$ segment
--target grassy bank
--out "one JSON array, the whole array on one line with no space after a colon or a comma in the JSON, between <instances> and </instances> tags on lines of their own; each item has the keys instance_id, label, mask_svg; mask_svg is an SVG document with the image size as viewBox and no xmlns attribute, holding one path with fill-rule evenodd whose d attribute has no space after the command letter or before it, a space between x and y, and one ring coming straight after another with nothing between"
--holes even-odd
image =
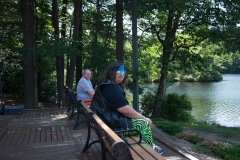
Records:
<instances>
[{"instance_id":1,"label":"grassy bank","mask_svg":"<svg viewBox=\"0 0 240 160\"><path fill-rule=\"evenodd\" d=\"M205 123L195 122L172 122L156 119L153 120L153 121L155 125L163 131L169 134L174 138L180 138L186 140L191 143L195 145L195 147L191 149L196 152L204 154L217 156L223 159L230 160L240 160L240 128L234 127L225 127L218 125L210 125Z\"/></svg>"}]
</instances>

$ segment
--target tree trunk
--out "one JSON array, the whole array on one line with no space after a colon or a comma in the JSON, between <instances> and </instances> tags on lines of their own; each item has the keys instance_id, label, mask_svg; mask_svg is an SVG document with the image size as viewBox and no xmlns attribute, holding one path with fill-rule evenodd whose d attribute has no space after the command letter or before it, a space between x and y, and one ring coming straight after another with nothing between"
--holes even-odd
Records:
<instances>
[{"instance_id":1,"label":"tree trunk","mask_svg":"<svg viewBox=\"0 0 240 160\"><path fill-rule=\"evenodd\" d=\"M153 112L152 117L157 117L155 118L163 117L162 106L166 93L167 79L168 65L170 61L170 58L173 53L173 46L176 33L178 27L177 23L178 24L179 19L174 19L173 15L173 11L169 11L168 16L168 18L166 30L166 36L164 40L160 40L159 35L158 38L163 45L163 49L162 62L161 61L162 68L160 78L159 85L156 98L155 106Z\"/></svg>"},{"instance_id":2,"label":"tree trunk","mask_svg":"<svg viewBox=\"0 0 240 160\"><path fill-rule=\"evenodd\" d=\"M79 34L79 30L80 14L80 10L81 0L75 0L74 3L74 22L73 22L74 24L73 39L76 39L77 41ZM68 70L67 77L67 86L71 89L73 89L73 85L74 73L76 65L76 57L72 57L70 60L70 62L67 72ZM77 82L77 79L76 80Z\"/></svg>"},{"instance_id":3,"label":"tree trunk","mask_svg":"<svg viewBox=\"0 0 240 160\"><path fill-rule=\"evenodd\" d=\"M116 0L116 33L117 31L116 36L116 59L121 62L123 62L123 52L124 54L123 49L123 1L121 0Z\"/></svg>"},{"instance_id":4,"label":"tree trunk","mask_svg":"<svg viewBox=\"0 0 240 160\"><path fill-rule=\"evenodd\" d=\"M32 0L22 0L20 1L22 17L23 33L23 39L24 47L26 51L26 55L24 61L24 90L25 96L24 94L25 100L25 108L34 108L37 106L36 93L35 82L36 84L36 78L35 74L36 70L36 65L34 56L33 52L35 48L34 31L34 1Z\"/></svg>"},{"instance_id":5,"label":"tree trunk","mask_svg":"<svg viewBox=\"0 0 240 160\"><path fill-rule=\"evenodd\" d=\"M83 16L82 18L83 14L82 7L83 3L82 5L82 0L76 0L79 1L79 4L76 3L75 7L79 6L79 23L78 21L79 25L79 29L78 36L80 43L78 48L81 52L83 49L82 43L83 29L82 22ZM80 55L79 54L76 58L76 87L78 82L82 76L82 69L83 71L82 64L82 56Z\"/></svg>"},{"instance_id":6,"label":"tree trunk","mask_svg":"<svg viewBox=\"0 0 240 160\"><path fill-rule=\"evenodd\" d=\"M63 103L64 104L65 104L64 91L64 60L62 56L56 56L56 63L57 81L57 91L58 95L57 102L59 108L61 108ZM59 38L59 24L58 9L58 5L57 0L53 0L52 7L52 20L55 33L54 34L57 41Z\"/></svg>"},{"instance_id":7,"label":"tree trunk","mask_svg":"<svg viewBox=\"0 0 240 160\"><path fill-rule=\"evenodd\" d=\"M62 16L62 25L61 34L61 38L65 38L66 36L66 22L67 16L66 18L67 8L67 4L68 0L63 0Z\"/></svg>"},{"instance_id":8,"label":"tree trunk","mask_svg":"<svg viewBox=\"0 0 240 160\"><path fill-rule=\"evenodd\" d=\"M166 72L162 70L161 72L161 76L159 81L159 85L158 87L156 99L155 106L153 112L152 117L158 117L156 118L163 117L162 106L163 101L165 97L166 91L166 86L167 76L167 72Z\"/></svg>"}]
</instances>

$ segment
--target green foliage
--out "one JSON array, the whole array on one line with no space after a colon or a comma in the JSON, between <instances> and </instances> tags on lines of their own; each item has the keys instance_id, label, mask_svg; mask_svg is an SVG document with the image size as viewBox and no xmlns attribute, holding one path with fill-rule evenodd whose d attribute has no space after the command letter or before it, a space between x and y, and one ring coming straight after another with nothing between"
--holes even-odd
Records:
<instances>
[{"instance_id":1,"label":"green foliage","mask_svg":"<svg viewBox=\"0 0 240 160\"><path fill-rule=\"evenodd\" d=\"M9 49L4 49L6 50L0 50L0 69L2 76L2 81L3 91L6 93L15 93L18 95L22 95L23 93L23 63L21 59L21 55L19 53L15 52L13 52Z\"/></svg>"},{"instance_id":2,"label":"green foliage","mask_svg":"<svg viewBox=\"0 0 240 160\"><path fill-rule=\"evenodd\" d=\"M182 128L179 126L173 123L169 122L156 121L155 123L154 121L155 124L158 128L163 129L161 130L171 135L176 135L178 133L182 132Z\"/></svg>"},{"instance_id":3,"label":"green foliage","mask_svg":"<svg viewBox=\"0 0 240 160\"><path fill-rule=\"evenodd\" d=\"M151 116L151 115L153 111L156 98L156 92L157 91L153 92L147 91L149 92L144 93L144 96L143 94L141 100L140 104L141 112L143 115L148 117Z\"/></svg>"},{"instance_id":4,"label":"green foliage","mask_svg":"<svg viewBox=\"0 0 240 160\"><path fill-rule=\"evenodd\" d=\"M202 148L209 151L212 154L218 156L227 160L239 160L240 158L240 145L235 146L230 144L219 141L217 141L212 139L201 137L198 135L189 131L190 132L186 132L178 134L177 135L178 138L184 139Z\"/></svg>"},{"instance_id":5,"label":"green foliage","mask_svg":"<svg viewBox=\"0 0 240 160\"><path fill-rule=\"evenodd\" d=\"M240 158L240 145L234 147L230 147L220 148L216 150L216 155L226 160L239 160Z\"/></svg>"},{"instance_id":6,"label":"green foliage","mask_svg":"<svg viewBox=\"0 0 240 160\"><path fill-rule=\"evenodd\" d=\"M186 95L180 95L180 96L176 93L170 93L172 94L168 94L165 99L162 106L163 110L164 118L174 121L186 121L190 119L191 117L189 111L193 110L192 109L192 105L190 101L188 101Z\"/></svg>"}]
</instances>

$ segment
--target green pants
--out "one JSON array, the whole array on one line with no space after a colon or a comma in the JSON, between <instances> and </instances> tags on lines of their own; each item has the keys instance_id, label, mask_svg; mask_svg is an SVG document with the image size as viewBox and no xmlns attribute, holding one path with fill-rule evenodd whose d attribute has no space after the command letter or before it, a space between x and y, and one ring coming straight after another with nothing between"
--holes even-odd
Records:
<instances>
[{"instance_id":1,"label":"green pants","mask_svg":"<svg viewBox=\"0 0 240 160\"><path fill-rule=\"evenodd\" d=\"M149 145L152 147L153 147L153 141L151 128L149 124L146 120L142 119L132 119L133 128L139 130L141 132L143 141L144 141ZM137 133L132 132L130 133L126 133L125 135L127 136L134 135Z\"/></svg>"}]
</instances>

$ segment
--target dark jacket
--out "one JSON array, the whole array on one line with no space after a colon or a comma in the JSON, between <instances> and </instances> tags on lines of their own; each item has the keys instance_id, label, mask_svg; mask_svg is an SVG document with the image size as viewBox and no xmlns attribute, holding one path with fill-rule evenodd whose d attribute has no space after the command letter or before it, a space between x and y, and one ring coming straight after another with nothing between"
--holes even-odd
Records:
<instances>
[{"instance_id":1,"label":"dark jacket","mask_svg":"<svg viewBox=\"0 0 240 160\"><path fill-rule=\"evenodd\" d=\"M101 92L101 87L104 85L114 85L118 88L117 84L109 80L109 81L105 83L101 83L98 87L95 93L91 103L91 108L95 114L97 114L100 119L113 130L115 131L125 129L123 130L129 129L133 129L132 123L132 119L125 116L121 113L116 110L111 109L111 108L108 103L108 102Z\"/></svg>"}]
</instances>

